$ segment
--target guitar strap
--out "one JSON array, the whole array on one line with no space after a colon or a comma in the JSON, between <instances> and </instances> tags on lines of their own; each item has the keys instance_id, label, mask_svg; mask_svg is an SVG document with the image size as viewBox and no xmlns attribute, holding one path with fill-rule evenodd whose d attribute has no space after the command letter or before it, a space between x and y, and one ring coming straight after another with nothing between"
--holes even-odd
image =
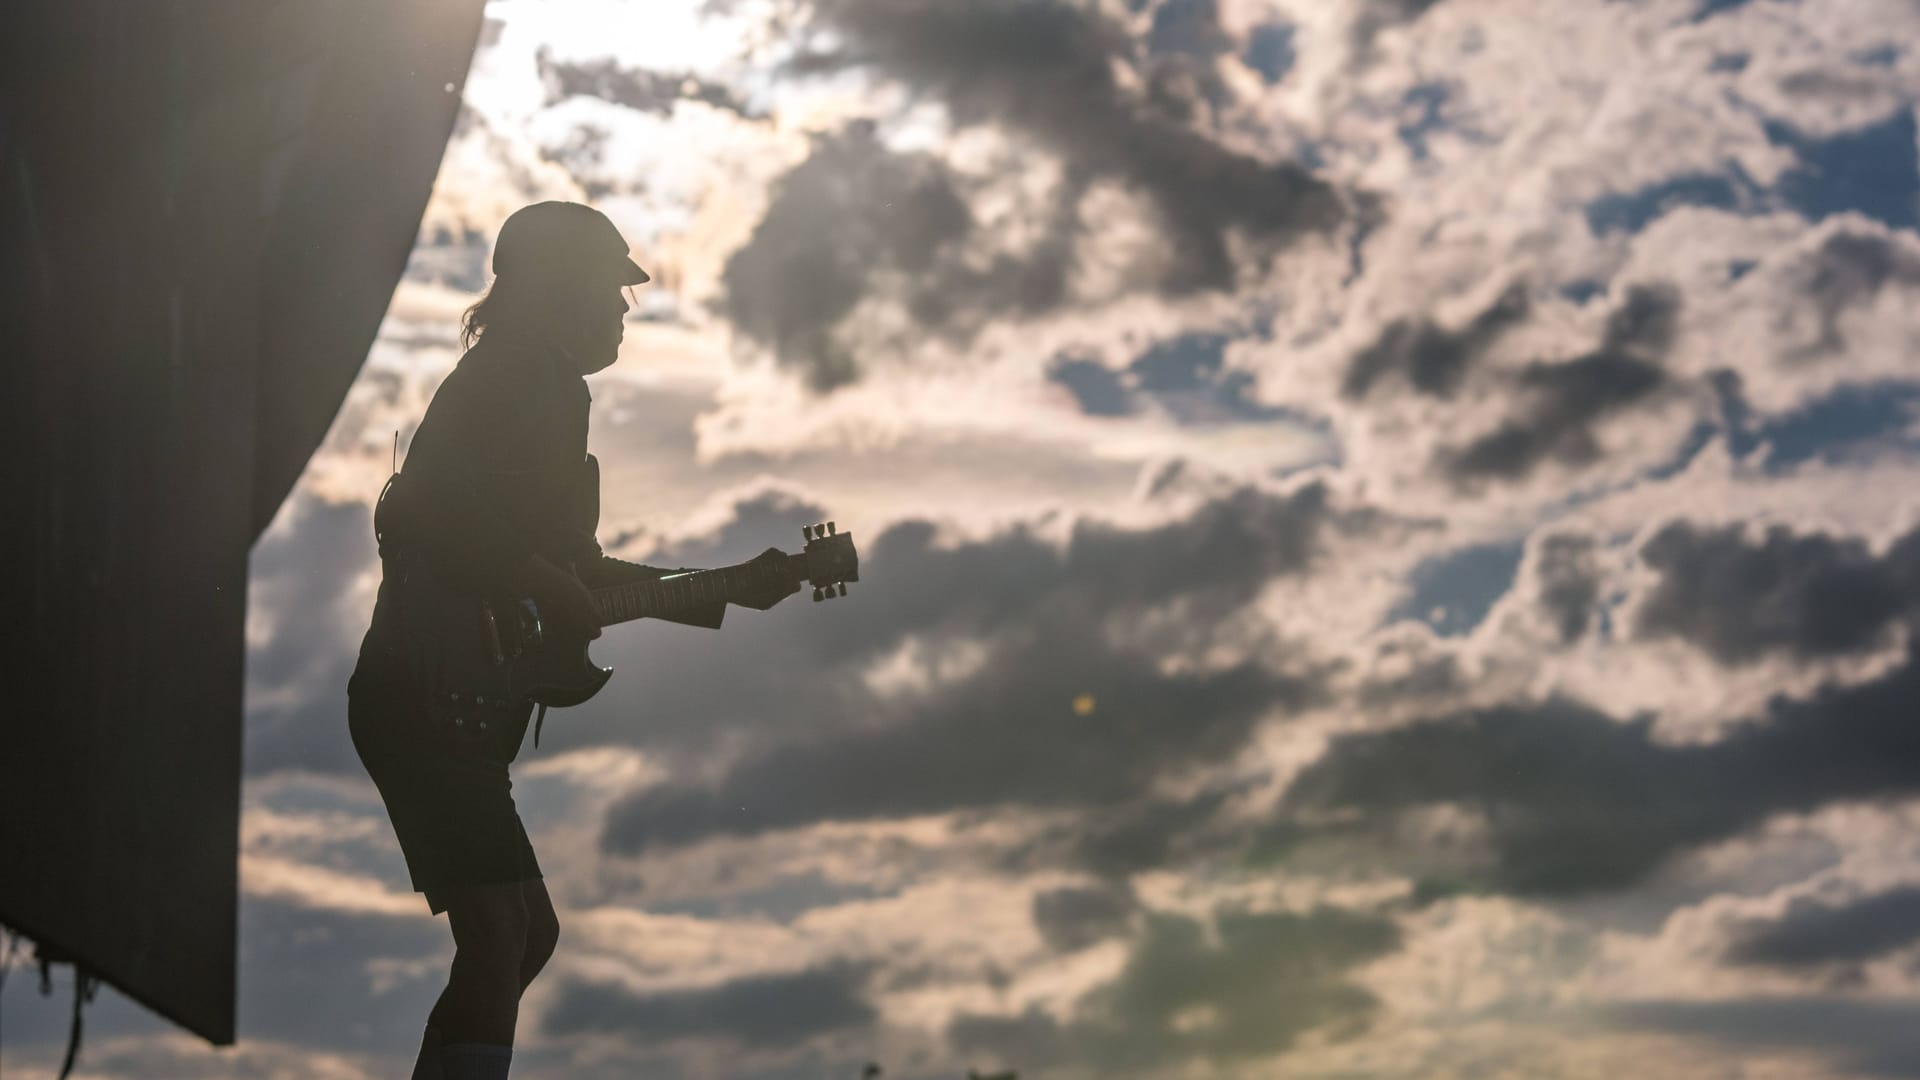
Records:
<instances>
[{"instance_id":1,"label":"guitar strap","mask_svg":"<svg viewBox=\"0 0 1920 1080\"><path fill-rule=\"evenodd\" d=\"M597 552L598 544L592 540L597 531L600 512L600 472L597 457L589 452L583 460L568 508L573 519L567 523L575 529L583 532ZM545 703L538 703L534 725L534 747L538 748L540 735L548 707Z\"/></svg>"}]
</instances>

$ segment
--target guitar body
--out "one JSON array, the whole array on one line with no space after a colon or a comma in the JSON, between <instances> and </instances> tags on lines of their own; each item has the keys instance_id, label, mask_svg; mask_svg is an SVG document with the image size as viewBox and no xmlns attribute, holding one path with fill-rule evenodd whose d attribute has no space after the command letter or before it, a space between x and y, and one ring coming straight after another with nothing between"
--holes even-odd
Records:
<instances>
[{"instance_id":1,"label":"guitar body","mask_svg":"<svg viewBox=\"0 0 1920 1080\"><path fill-rule=\"evenodd\" d=\"M410 574L406 583L405 615L416 641L427 644L426 660L432 685L452 700L507 711L528 702L557 708L578 705L592 698L612 678L612 669L597 665L588 654L588 638L560 633L543 621L535 601L507 593L477 594L446 586L422 575Z\"/></svg>"},{"instance_id":2,"label":"guitar body","mask_svg":"<svg viewBox=\"0 0 1920 1080\"><path fill-rule=\"evenodd\" d=\"M546 624L534 599L504 591L478 591L442 577L426 563L397 558L390 568L400 570L399 606L407 637L415 643L435 708L475 714L484 729L487 715L508 713L528 703L558 708L581 704L596 695L614 673L588 656L589 639ZM633 580L597 585L589 591L603 627L646 617L671 618L735 601L764 608L811 582L815 602L846 593L846 582L858 582L858 559L851 538L828 522L804 527L805 552L791 555L771 548L746 563L711 569L668 573L626 564L633 571L650 571ZM590 539L598 520L598 462L586 455L574 504L579 531ZM375 508L375 534L386 560L388 530L401 474L394 474Z\"/></svg>"},{"instance_id":3,"label":"guitar body","mask_svg":"<svg viewBox=\"0 0 1920 1080\"><path fill-rule=\"evenodd\" d=\"M593 697L612 677L614 669L597 665L588 654L586 639L568 640L549 636L518 656L508 658L509 692L516 700L525 700L555 708L578 705Z\"/></svg>"},{"instance_id":4,"label":"guitar body","mask_svg":"<svg viewBox=\"0 0 1920 1080\"><path fill-rule=\"evenodd\" d=\"M529 702L559 709L593 699L612 676L612 669L592 662L586 636L565 632L542 621L537 601L507 592L475 592L416 565L401 574L399 605L409 640L416 643L430 690L439 706L478 716L483 727L490 713L508 713ZM830 523L803 528L807 549L795 555L770 549L745 563L703 571L681 571L589 589L602 626L707 609L716 603L773 596L766 606L811 581L816 601L847 594L847 582L860 581L860 562L848 533L835 531Z\"/></svg>"}]
</instances>

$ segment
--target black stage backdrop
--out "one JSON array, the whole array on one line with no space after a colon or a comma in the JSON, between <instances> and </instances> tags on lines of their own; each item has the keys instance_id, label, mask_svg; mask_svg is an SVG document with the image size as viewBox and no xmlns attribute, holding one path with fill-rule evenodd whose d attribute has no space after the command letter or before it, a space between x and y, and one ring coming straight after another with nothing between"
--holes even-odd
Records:
<instances>
[{"instance_id":1,"label":"black stage backdrop","mask_svg":"<svg viewBox=\"0 0 1920 1080\"><path fill-rule=\"evenodd\" d=\"M6 685L0 718L0 922L76 962L150 1008L219 1045L233 1041L238 827L247 555L325 433L366 354L407 259L456 111L481 23L481 0L28 0L0 13L0 338L7 362L0 400Z\"/></svg>"}]
</instances>

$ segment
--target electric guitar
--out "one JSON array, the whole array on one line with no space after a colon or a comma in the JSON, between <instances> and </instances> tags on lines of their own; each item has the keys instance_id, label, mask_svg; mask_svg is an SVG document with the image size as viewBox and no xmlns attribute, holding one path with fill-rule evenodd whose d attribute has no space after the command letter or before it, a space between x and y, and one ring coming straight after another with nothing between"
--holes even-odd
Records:
<instances>
[{"instance_id":1,"label":"electric guitar","mask_svg":"<svg viewBox=\"0 0 1920 1080\"><path fill-rule=\"evenodd\" d=\"M505 591L479 595L435 586L430 580L409 580L406 618L423 633L415 639L432 643L430 683L438 712L471 717L483 729L490 715L507 713L528 702L553 708L577 705L593 697L612 677L613 669L597 665L588 654L589 638L564 632L544 619L537 600ZM746 595L811 583L815 602L846 594L846 583L858 581L858 558L850 533L838 533L833 522L804 527L805 550L777 559L762 557L739 564L589 588L602 628L647 617L676 614Z\"/></svg>"}]
</instances>

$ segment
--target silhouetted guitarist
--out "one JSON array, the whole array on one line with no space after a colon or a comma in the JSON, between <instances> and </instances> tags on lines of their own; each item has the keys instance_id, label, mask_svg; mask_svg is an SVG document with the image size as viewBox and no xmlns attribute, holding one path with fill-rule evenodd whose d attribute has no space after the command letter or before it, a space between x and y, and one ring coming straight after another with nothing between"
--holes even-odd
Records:
<instances>
[{"instance_id":1,"label":"silhouetted guitarist","mask_svg":"<svg viewBox=\"0 0 1920 1080\"><path fill-rule=\"evenodd\" d=\"M447 912L456 947L448 984L431 1011L413 1076L418 1080L507 1077L519 998L554 950L559 925L511 793L508 766L518 753L534 705L475 707L447 689L436 626L413 618L412 590L510 592L536 600L543 618L583 640L599 636L601 620L587 586L672 573L605 557L592 534L598 517L598 468L586 449L590 395L583 378L614 363L623 332L624 287L649 281L609 219L580 203L546 202L519 209L502 225L493 254L494 284L464 318L464 356L438 389L411 442L404 469L384 493L378 519L384 579L349 688L349 725L355 748L382 795L415 887L435 914ZM660 616L717 629L729 601L764 610L800 588L798 582L770 580L717 601ZM789 558L771 548L760 559Z\"/></svg>"}]
</instances>

